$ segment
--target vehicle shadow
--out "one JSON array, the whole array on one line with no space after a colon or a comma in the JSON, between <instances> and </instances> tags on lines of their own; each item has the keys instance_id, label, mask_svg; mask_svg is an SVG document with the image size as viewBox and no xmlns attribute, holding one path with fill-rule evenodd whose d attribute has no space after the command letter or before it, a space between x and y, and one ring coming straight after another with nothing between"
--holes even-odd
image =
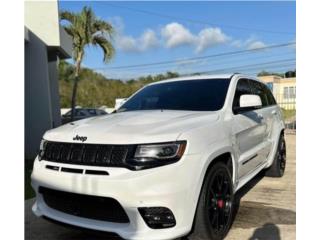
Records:
<instances>
[{"instance_id":1,"label":"vehicle shadow","mask_svg":"<svg viewBox=\"0 0 320 240\"><path fill-rule=\"evenodd\" d=\"M248 240L281 240L280 235L280 230L275 224L271 223L266 223L261 227L256 229L253 234Z\"/></svg>"},{"instance_id":2,"label":"vehicle shadow","mask_svg":"<svg viewBox=\"0 0 320 240\"><path fill-rule=\"evenodd\" d=\"M262 171L247 183L241 188L238 190L234 197L234 208L233 221L239 210L241 199L253 188L264 178L266 172Z\"/></svg>"},{"instance_id":3,"label":"vehicle shadow","mask_svg":"<svg viewBox=\"0 0 320 240\"><path fill-rule=\"evenodd\" d=\"M272 204L255 201L249 201L245 200L241 201L242 198L263 179L265 175L264 170L251 180L236 193L235 198L234 206L233 221L232 228L249 229L254 228L255 230L249 240L280 240L280 228L276 225L292 225L296 224L296 212L291 210L272 206ZM267 193L271 189L264 189Z\"/></svg>"}]
</instances>

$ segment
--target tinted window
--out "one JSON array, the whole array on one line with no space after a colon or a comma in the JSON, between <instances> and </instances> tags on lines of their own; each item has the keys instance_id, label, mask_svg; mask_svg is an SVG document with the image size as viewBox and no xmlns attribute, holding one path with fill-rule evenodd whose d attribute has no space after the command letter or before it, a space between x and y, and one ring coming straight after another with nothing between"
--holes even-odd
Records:
<instances>
[{"instance_id":1,"label":"tinted window","mask_svg":"<svg viewBox=\"0 0 320 240\"><path fill-rule=\"evenodd\" d=\"M240 107L240 96L246 94L252 94L249 83L247 79L240 79L237 84L234 98L233 103L233 107Z\"/></svg>"},{"instance_id":2,"label":"tinted window","mask_svg":"<svg viewBox=\"0 0 320 240\"><path fill-rule=\"evenodd\" d=\"M268 105L275 105L276 103L276 101L272 93L268 87L266 85L262 84L261 84L265 93L266 97L267 95Z\"/></svg>"},{"instance_id":3,"label":"tinted window","mask_svg":"<svg viewBox=\"0 0 320 240\"><path fill-rule=\"evenodd\" d=\"M220 109L223 107L230 81L230 79L215 79L213 80L194 80L178 81L156 84L148 86L143 89L122 105L118 111L153 110L158 109L180 110L203 111L215 111Z\"/></svg>"},{"instance_id":4,"label":"tinted window","mask_svg":"<svg viewBox=\"0 0 320 240\"><path fill-rule=\"evenodd\" d=\"M85 110L77 109L75 111L75 116L86 116L87 114L83 111Z\"/></svg>"},{"instance_id":5,"label":"tinted window","mask_svg":"<svg viewBox=\"0 0 320 240\"><path fill-rule=\"evenodd\" d=\"M99 110L96 110L97 114L100 115L105 115L107 113L105 111L101 110L97 109Z\"/></svg>"},{"instance_id":6,"label":"tinted window","mask_svg":"<svg viewBox=\"0 0 320 240\"><path fill-rule=\"evenodd\" d=\"M88 111L90 115L96 115L96 110L94 109L90 109L86 110Z\"/></svg>"},{"instance_id":7,"label":"tinted window","mask_svg":"<svg viewBox=\"0 0 320 240\"><path fill-rule=\"evenodd\" d=\"M264 85L261 83L257 81L250 81L251 86L252 90L252 94L259 95L261 99L262 105L263 107L268 106L268 99L265 91L264 90Z\"/></svg>"},{"instance_id":8,"label":"tinted window","mask_svg":"<svg viewBox=\"0 0 320 240\"><path fill-rule=\"evenodd\" d=\"M67 116L71 116L71 112L73 112L71 110L69 111L64 115Z\"/></svg>"}]
</instances>

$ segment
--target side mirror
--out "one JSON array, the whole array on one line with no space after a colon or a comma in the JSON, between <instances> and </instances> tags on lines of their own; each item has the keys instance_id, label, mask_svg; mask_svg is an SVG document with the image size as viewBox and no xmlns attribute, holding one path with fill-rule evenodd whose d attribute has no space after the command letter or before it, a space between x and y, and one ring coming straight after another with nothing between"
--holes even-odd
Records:
<instances>
[{"instance_id":1,"label":"side mirror","mask_svg":"<svg viewBox=\"0 0 320 240\"><path fill-rule=\"evenodd\" d=\"M248 108L246 107L253 108L261 108L262 104L260 96L256 95L249 95L245 94L240 96L240 108Z\"/></svg>"},{"instance_id":2,"label":"side mirror","mask_svg":"<svg viewBox=\"0 0 320 240\"><path fill-rule=\"evenodd\" d=\"M239 104L240 106L235 108L234 111L237 113L245 111L248 111L261 108L262 104L260 96L256 95L246 94L242 95L241 94Z\"/></svg>"}]
</instances>

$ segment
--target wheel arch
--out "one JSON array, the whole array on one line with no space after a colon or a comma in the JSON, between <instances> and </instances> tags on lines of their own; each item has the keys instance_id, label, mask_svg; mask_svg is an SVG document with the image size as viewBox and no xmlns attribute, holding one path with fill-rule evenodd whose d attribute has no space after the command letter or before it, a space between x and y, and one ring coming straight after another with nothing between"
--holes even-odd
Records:
<instances>
[{"instance_id":1,"label":"wheel arch","mask_svg":"<svg viewBox=\"0 0 320 240\"><path fill-rule=\"evenodd\" d=\"M209 159L204 169L200 182L200 186L198 191L196 195L194 212L193 217L192 225L190 234L192 231L193 233L196 213L197 207L198 205L201 192L203 189L204 182L206 178L209 171L216 163L221 162L225 163L228 166L229 170L232 169L231 171L234 188L235 190L235 186L237 174L236 171L237 167L234 154L232 148L228 148L230 149L222 149L214 154L215 155L210 155Z\"/></svg>"},{"instance_id":2,"label":"wheel arch","mask_svg":"<svg viewBox=\"0 0 320 240\"><path fill-rule=\"evenodd\" d=\"M204 165L202 173L199 180L199 185L198 183L199 188L196 194L195 203L196 201L196 206L197 206L199 199L200 194L202 190L204 181L209 171L214 165L214 164L218 162L222 162L232 169L230 172L231 172L234 189L236 188L237 178L237 170L236 172L237 167L237 163L235 155L232 148L230 147L224 147L226 148L222 148L218 151L216 151L208 156L207 159L206 164Z\"/></svg>"}]
</instances>

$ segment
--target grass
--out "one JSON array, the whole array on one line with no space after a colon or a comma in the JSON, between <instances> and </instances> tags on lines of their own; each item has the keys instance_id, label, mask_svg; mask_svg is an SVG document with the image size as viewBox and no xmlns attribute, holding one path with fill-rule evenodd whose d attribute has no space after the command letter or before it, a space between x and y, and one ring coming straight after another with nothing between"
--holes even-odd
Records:
<instances>
[{"instance_id":1,"label":"grass","mask_svg":"<svg viewBox=\"0 0 320 240\"><path fill-rule=\"evenodd\" d=\"M33 159L25 159L25 200L35 197L35 193L32 188L31 185L31 176L33 165Z\"/></svg>"},{"instance_id":2,"label":"grass","mask_svg":"<svg viewBox=\"0 0 320 240\"><path fill-rule=\"evenodd\" d=\"M283 115L284 119L286 120L291 118L295 116L296 115L296 111L295 109L291 110L286 110L282 108L281 108Z\"/></svg>"}]
</instances>

